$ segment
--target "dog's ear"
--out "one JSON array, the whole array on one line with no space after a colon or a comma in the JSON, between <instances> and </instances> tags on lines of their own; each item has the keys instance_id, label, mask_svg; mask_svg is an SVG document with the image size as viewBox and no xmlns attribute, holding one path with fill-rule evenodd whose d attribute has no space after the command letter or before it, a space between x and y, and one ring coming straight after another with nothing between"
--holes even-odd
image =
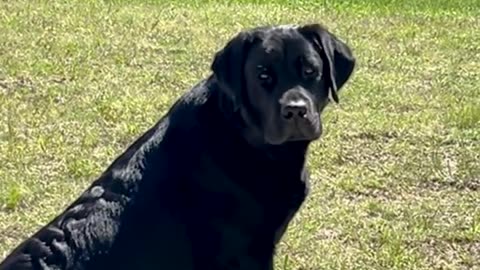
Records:
<instances>
[{"instance_id":1,"label":"dog's ear","mask_svg":"<svg viewBox=\"0 0 480 270\"><path fill-rule=\"evenodd\" d=\"M314 46L326 63L327 70L325 70L329 84L329 99L337 103L339 102L338 94L337 93L352 75L355 65L356 60L349 46L340 40L323 26L319 24L308 24L298 28L299 32L315 45Z\"/></svg>"},{"instance_id":2,"label":"dog's ear","mask_svg":"<svg viewBox=\"0 0 480 270\"><path fill-rule=\"evenodd\" d=\"M234 37L220 50L215 55L211 67L215 77L220 86L221 90L225 92L230 98L233 103L234 110L238 109L242 101L241 101L245 84L244 68L248 52L254 41L254 37L252 33L247 31L242 31Z\"/></svg>"}]
</instances>

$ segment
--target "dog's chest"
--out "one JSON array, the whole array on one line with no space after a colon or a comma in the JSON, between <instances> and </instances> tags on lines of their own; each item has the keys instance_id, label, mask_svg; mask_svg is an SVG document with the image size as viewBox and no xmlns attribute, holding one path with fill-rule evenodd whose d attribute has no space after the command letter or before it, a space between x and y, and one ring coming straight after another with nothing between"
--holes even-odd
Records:
<instances>
[{"instance_id":1,"label":"dog's chest","mask_svg":"<svg viewBox=\"0 0 480 270\"><path fill-rule=\"evenodd\" d=\"M192 177L184 191L186 203L193 230L192 235L197 238L194 242L208 244L194 249L199 258L204 258L206 264L215 262L216 266L222 269L258 269L267 264L272 257L279 234L283 234L286 226L306 197L307 187L300 174L294 179L288 179L289 175L283 176L263 170L256 171L247 167L242 170L241 166L227 168L216 163L209 157L204 157L192 172ZM210 257L212 261L206 262Z\"/></svg>"}]
</instances>

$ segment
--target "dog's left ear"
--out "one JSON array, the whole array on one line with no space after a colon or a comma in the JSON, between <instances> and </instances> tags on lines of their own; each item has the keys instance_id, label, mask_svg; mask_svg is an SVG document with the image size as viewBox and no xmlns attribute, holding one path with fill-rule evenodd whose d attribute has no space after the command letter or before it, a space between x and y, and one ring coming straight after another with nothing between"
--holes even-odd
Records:
<instances>
[{"instance_id":1,"label":"dog's left ear","mask_svg":"<svg viewBox=\"0 0 480 270\"><path fill-rule=\"evenodd\" d=\"M352 53L352 52L348 45L341 41L333 34L320 24L308 24L298 28L298 31L310 41L314 44L315 49L319 52L321 56L327 63L327 70L325 70L330 87L329 92L329 99L337 103L339 102L338 94L337 93L352 75L355 65L356 60Z\"/></svg>"}]
</instances>

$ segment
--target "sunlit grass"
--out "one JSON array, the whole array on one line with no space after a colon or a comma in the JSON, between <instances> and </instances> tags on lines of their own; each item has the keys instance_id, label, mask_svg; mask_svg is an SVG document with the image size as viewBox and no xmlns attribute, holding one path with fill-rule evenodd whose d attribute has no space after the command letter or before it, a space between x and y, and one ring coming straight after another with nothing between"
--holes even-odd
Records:
<instances>
[{"instance_id":1,"label":"sunlit grass","mask_svg":"<svg viewBox=\"0 0 480 270\"><path fill-rule=\"evenodd\" d=\"M358 58L358 69L340 95L340 105L329 107L325 115L325 135L310 151L309 164L312 174L312 194L293 222L279 248L277 263L279 269L464 269L480 268L480 93L480 30L480 5L478 1L386 1L305 1L301 2L283 1L259 5L250 0L221 3L202 1L180 4L173 1L20 1L0 2L0 165L0 259L20 241L53 217L81 192L119 154L138 136L153 124L183 92L208 74L214 52L239 30L262 24L321 22L349 44Z\"/></svg>"}]
</instances>

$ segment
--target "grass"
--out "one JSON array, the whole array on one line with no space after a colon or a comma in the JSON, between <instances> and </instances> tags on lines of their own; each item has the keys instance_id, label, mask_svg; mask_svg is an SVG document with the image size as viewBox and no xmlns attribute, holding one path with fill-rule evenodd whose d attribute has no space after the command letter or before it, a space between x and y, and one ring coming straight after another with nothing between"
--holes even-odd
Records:
<instances>
[{"instance_id":1,"label":"grass","mask_svg":"<svg viewBox=\"0 0 480 270\"><path fill-rule=\"evenodd\" d=\"M0 258L26 237L52 218L82 191L119 154L138 136L155 122L180 95L208 73L213 53L240 29L262 24L321 22L352 46L359 61L355 75L341 93L341 105L329 107L325 114L325 135L311 148L309 163L312 173L312 194L293 222L280 246L276 262L279 269L480 269L480 60L480 1L412 0L392 1L382 0L316 1L304 0L300 5L289 1L265 3L258 1L228 1L222 4L211 1L194 1L184 4L168 1L34 1L0 1Z\"/></svg>"}]
</instances>

